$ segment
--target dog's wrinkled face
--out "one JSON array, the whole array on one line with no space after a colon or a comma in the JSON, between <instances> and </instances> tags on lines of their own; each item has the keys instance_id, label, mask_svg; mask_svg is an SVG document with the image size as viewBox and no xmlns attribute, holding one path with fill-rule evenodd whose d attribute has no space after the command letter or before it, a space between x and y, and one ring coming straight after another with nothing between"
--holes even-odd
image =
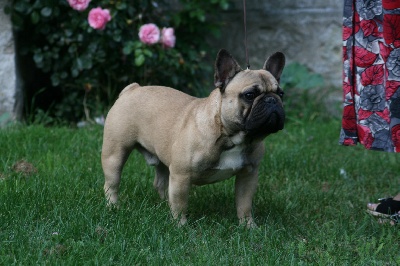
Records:
<instances>
[{"instance_id":1,"label":"dog's wrinkled face","mask_svg":"<svg viewBox=\"0 0 400 266\"><path fill-rule=\"evenodd\" d=\"M220 87L222 95L221 113L222 121L224 126L230 134L234 134L240 131L245 132L247 137L254 139L259 139L283 129L285 117L282 101L283 92L279 85L279 79L283 69L285 61L283 53L276 53L265 62L263 70L241 70L235 60L229 55L219 53L216 64L216 85L218 85L218 80L221 83ZM225 75L226 79L222 80Z\"/></svg>"}]
</instances>

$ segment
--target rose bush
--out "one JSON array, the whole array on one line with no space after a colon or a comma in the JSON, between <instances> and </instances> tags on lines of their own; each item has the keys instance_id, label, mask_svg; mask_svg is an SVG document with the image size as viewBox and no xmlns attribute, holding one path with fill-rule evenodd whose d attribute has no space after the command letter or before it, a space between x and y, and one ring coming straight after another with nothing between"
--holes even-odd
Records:
<instances>
[{"instance_id":1,"label":"rose bush","mask_svg":"<svg viewBox=\"0 0 400 266\"><path fill-rule=\"evenodd\" d=\"M209 34L218 34L219 23L208 20L228 7L228 0L215 0L211 1L194 0L190 1L178 0L172 7L168 1L139 0L135 1L120 0L116 1L100 0L50 0L42 1L10 0L4 10L11 16L18 45L17 49L22 55L22 75L25 79L26 99L33 99L26 102L27 115L31 116L35 113L45 113L49 116L57 119L75 121L96 116L105 113L118 96L121 89L131 82L137 82L142 85L152 84L170 86L192 94L201 95L205 93L203 88L212 88L212 62L219 47L210 47L205 41Z\"/></svg>"}]
</instances>

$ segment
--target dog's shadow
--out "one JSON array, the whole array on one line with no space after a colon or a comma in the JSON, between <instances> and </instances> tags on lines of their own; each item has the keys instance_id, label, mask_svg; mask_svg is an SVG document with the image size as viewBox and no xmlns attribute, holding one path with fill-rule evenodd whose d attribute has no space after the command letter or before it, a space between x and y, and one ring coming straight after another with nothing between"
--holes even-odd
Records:
<instances>
[{"instance_id":1,"label":"dog's shadow","mask_svg":"<svg viewBox=\"0 0 400 266\"><path fill-rule=\"evenodd\" d=\"M228 180L210 185L199 187L193 187L190 194L188 214L189 222L192 223L198 220L205 219L212 220L216 222L225 220L234 225L237 225L237 219L235 201L234 181L235 177ZM287 213L286 207L279 198L274 197L273 193L267 196L260 191L258 195L256 194L253 200L253 217L259 226L271 224L290 224L293 217L290 213Z\"/></svg>"},{"instance_id":2,"label":"dog's shadow","mask_svg":"<svg viewBox=\"0 0 400 266\"><path fill-rule=\"evenodd\" d=\"M212 223L219 223L224 221L228 224L234 225L238 225L238 219L236 214L235 197L235 185L234 187L235 177L222 182L199 187L197 186L192 187L189 198L188 219L190 224L196 223L197 221L206 220ZM265 224L280 224L288 222L287 219L291 219L288 214L282 215L285 211L285 206L280 204L279 199L274 199L274 195L269 195L268 198L257 198L263 196L261 192L258 196L257 193L253 200L253 217L257 225L261 226Z\"/></svg>"},{"instance_id":3,"label":"dog's shadow","mask_svg":"<svg viewBox=\"0 0 400 266\"><path fill-rule=\"evenodd\" d=\"M189 201L188 216L189 220L194 221L200 220L205 218L218 219L226 219L233 220L237 219L236 216L235 200L234 195L234 185L231 179L226 181L217 183L205 186L193 186L190 192Z\"/></svg>"},{"instance_id":4,"label":"dog's shadow","mask_svg":"<svg viewBox=\"0 0 400 266\"><path fill-rule=\"evenodd\" d=\"M237 224L237 219L235 201L235 177L225 180L225 181L203 186L192 186L189 193L188 218L189 224L197 223L204 220L218 223L225 220L228 223ZM147 206L154 206L168 213L170 212L168 204L166 200L161 200L157 192L153 186L154 168L146 166L143 158L137 153L133 153L126 166L122 178L123 180L120 193L122 204L120 206L133 204L132 201L140 201L145 202ZM261 185L253 200L253 217L258 225L273 223L280 223L282 219L287 219L281 216L285 211L285 207L271 194L266 195L261 190L270 189Z\"/></svg>"}]
</instances>

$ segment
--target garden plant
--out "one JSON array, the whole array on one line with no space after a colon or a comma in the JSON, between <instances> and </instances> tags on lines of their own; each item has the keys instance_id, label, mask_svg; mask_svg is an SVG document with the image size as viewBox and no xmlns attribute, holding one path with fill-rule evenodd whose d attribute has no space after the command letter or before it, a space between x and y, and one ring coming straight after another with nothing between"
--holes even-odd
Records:
<instances>
[{"instance_id":1,"label":"garden plant","mask_svg":"<svg viewBox=\"0 0 400 266\"><path fill-rule=\"evenodd\" d=\"M219 34L219 24L210 19L229 7L228 0L203 1L199 0L156 1L146 0L135 1L119 0L112 1L100 0L37 0L32 2L24 0L10 0L4 11L11 15L21 62L22 75L26 80L26 107L27 117L32 119L43 113L57 121L91 119L104 113L116 99L120 91L129 83L136 82L142 85L159 85L170 86L194 95L203 95L211 89L212 65L208 63L209 58L215 58L218 49L209 45L205 40Z\"/></svg>"}]
</instances>

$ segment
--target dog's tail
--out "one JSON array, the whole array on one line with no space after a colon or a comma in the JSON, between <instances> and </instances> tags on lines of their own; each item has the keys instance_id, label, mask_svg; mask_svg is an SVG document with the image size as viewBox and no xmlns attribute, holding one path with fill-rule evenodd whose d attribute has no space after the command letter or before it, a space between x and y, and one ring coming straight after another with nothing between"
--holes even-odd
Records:
<instances>
[{"instance_id":1,"label":"dog's tail","mask_svg":"<svg viewBox=\"0 0 400 266\"><path fill-rule=\"evenodd\" d=\"M133 83L127 86L120 92L119 97L120 97L126 92L134 89L139 87L141 86L137 83Z\"/></svg>"}]
</instances>

